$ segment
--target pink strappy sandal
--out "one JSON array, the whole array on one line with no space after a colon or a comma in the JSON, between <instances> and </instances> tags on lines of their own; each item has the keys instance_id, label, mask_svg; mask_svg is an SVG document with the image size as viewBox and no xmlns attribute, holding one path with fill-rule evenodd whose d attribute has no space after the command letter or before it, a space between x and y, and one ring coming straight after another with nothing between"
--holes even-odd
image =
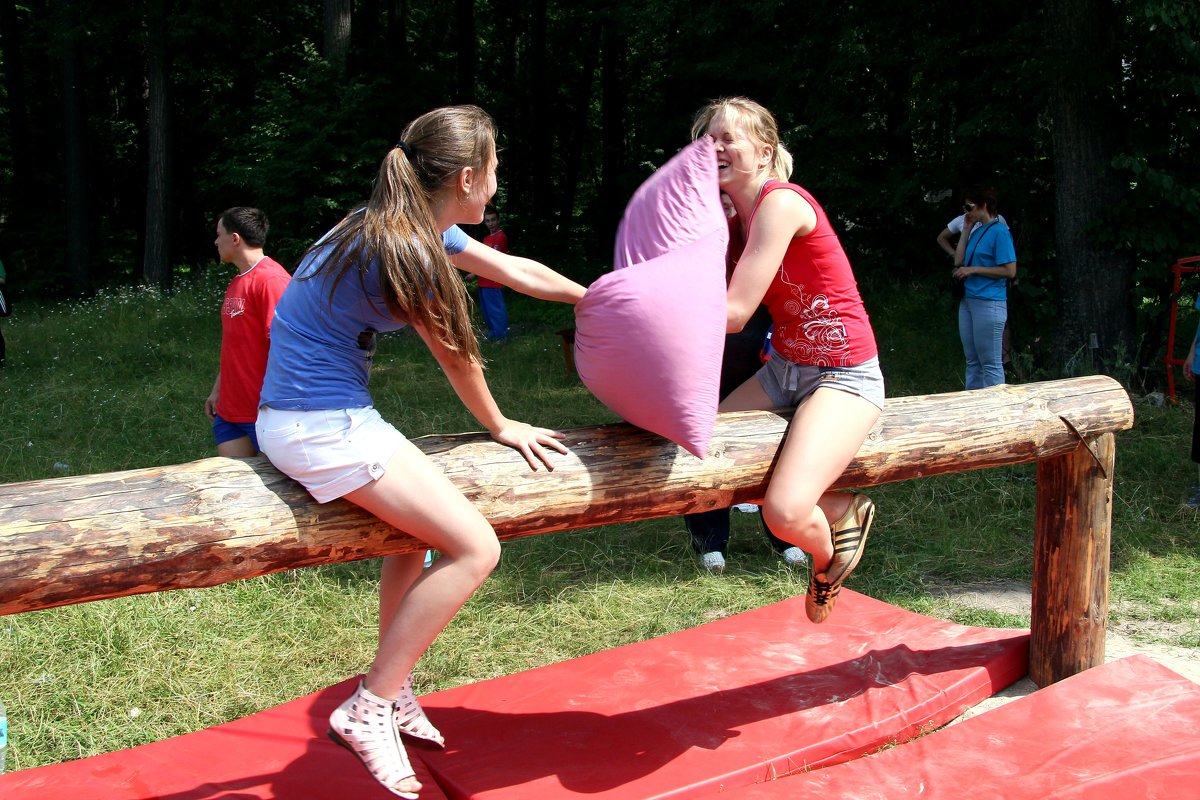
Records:
<instances>
[{"instance_id":1,"label":"pink strappy sandal","mask_svg":"<svg viewBox=\"0 0 1200 800\"><path fill-rule=\"evenodd\" d=\"M417 700L413 691L413 679L410 673L395 703L393 718L395 726L400 734L431 744L439 748L444 748L444 738L438 729L430 722Z\"/></svg>"},{"instance_id":2,"label":"pink strappy sandal","mask_svg":"<svg viewBox=\"0 0 1200 800\"><path fill-rule=\"evenodd\" d=\"M333 741L351 751L377 781L393 794L406 800L417 800L421 785L405 790L395 788L396 784L416 776L392 720L395 709L395 702L373 695L361 682L358 690L331 714L329 736Z\"/></svg>"}]
</instances>

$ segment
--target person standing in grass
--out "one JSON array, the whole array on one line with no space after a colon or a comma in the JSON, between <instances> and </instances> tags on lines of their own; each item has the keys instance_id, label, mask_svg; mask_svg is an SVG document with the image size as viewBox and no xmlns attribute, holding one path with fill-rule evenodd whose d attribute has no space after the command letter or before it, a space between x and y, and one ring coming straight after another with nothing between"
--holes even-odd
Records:
<instances>
[{"instance_id":1,"label":"person standing in grass","mask_svg":"<svg viewBox=\"0 0 1200 800\"><path fill-rule=\"evenodd\" d=\"M997 194L991 187L973 187L966 192L964 205L965 219L963 230L957 245L953 278L964 281L964 293L958 308L959 331L966 362L965 388L971 390L1004 384L1004 334L1008 317L1007 282L1017 275L1016 255L1011 232L996 212Z\"/></svg>"},{"instance_id":2,"label":"person standing in grass","mask_svg":"<svg viewBox=\"0 0 1200 800\"><path fill-rule=\"evenodd\" d=\"M270 222L258 208L234 207L222 212L217 221L215 245L222 264L232 264L237 271L228 286L221 309L222 334L219 370L210 393L204 403L204 409L211 422L219 456L239 458L255 456L260 452L255 430L259 398L268 357L271 325L276 305L291 277L280 264L263 253Z\"/></svg>"},{"instance_id":3,"label":"person standing in grass","mask_svg":"<svg viewBox=\"0 0 1200 800\"><path fill-rule=\"evenodd\" d=\"M495 440L517 450L533 470L553 467L554 454L567 452L558 432L505 418L488 389L472 327L466 288L456 266L538 298L575 303L585 288L534 261L502 253L466 236L458 224L478 224L496 188L496 134L492 118L475 106L437 108L410 123L383 159L367 205L352 212L307 251L277 309L257 425L262 450L279 469L303 484L319 503L342 497L438 550L441 557L423 571L421 552L384 558L380 589L380 639L375 657L360 686L330 717L332 739L352 751L383 786L400 797L415 798L421 788L399 736L403 734L441 747L443 737L422 712L412 690L412 671L418 659L496 565L501 548L490 524L427 456L380 416L373 406L367 383L378 334L411 325L423 339L464 405Z\"/></svg>"},{"instance_id":4,"label":"person standing in grass","mask_svg":"<svg viewBox=\"0 0 1200 800\"><path fill-rule=\"evenodd\" d=\"M727 332L741 331L761 304L767 305L773 323L772 352L766 365L719 403L720 411L795 408L762 505L764 521L775 535L810 554L812 570L805 606L810 621L823 623L833 609L842 584L859 563L875 513L874 504L864 495L828 491L855 455L882 412L884 389L874 336L848 260L826 214L810 193L789 181L793 160L779 139L777 122L767 109L744 96L714 101L700 111L693 122L693 137L708 135L716 144L719 187L731 198L739 222L730 241L730 255L735 264L727 291Z\"/></svg>"},{"instance_id":5,"label":"person standing in grass","mask_svg":"<svg viewBox=\"0 0 1200 800\"><path fill-rule=\"evenodd\" d=\"M509 328L506 305L503 294L504 288L502 284L478 275L477 280L479 303L487 331L488 338L497 342L507 337ZM483 240L484 245L503 253L509 253L508 237L501 227L499 214L495 206L489 205L485 210L484 221L489 233Z\"/></svg>"},{"instance_id":6,"label":"person standing in grass","mask_svg":"<svg viewBox=\"0 0 1200 800\"><path fill-rule=\"evenodd\" d=\"M1194 391L1194 417L1190 458L1200 466L1200 381L1197 381L1197 375L1200 371L1200 348L1196 347L1200 339L1200 325L1198 327L1183 365L1184 376L1187 380L1193 383ZM1200 479L1196 484L1191 487L1186 505L1191 508L1200 510ZM1197 295L1196 308L1200 311L1200 295Z\"/></svg>"}]
</instances>

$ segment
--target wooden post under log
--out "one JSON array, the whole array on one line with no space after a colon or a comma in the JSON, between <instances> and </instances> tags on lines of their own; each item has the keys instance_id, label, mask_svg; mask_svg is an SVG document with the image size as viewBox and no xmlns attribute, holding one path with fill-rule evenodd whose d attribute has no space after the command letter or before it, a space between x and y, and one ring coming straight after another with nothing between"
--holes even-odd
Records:
<instances>
[{"instance_id":1,"label":"wooden post under log","mask_svg":"<svg viewBox=\"0 0 1200 800\"><path fill-rule=\"evenodd\" d=\"M1037 500L1032 593L1030 678L1041 687L1104 662L1109 589L1109 567L1115 435L1105 434L1067 453L1037 462Z\"/></svg>"},{"instance_id":2,"label":"wooden post under log","mask_svg":"<svg viewBox=\"0 0 1200 800\"><path fill-rule=\"evenodd\" d=\"M341 500L321 505L264 460L211 458L182 465L0 485L0 615L161 590L204 587L294 568L421 550L425 546ZM790 415L768 412L720 414L707 458L698 460L671 442L624 424L580 428L566 432L571 454L560 458L553 473L531 471L519 455L482 434L422 437L416 441L491 522L501 539L686 513L761 499ZM1037 461L1077 452L1081 442L1132 427L1133 413L1128 396L1117 382L1101 376L924 396L889 398L886 410L836 487L861 487L940 474ZM1059 571L1049 570L1038 578L1049 597L1067 596ZM1091 533L1063 529L1064 540Z\"/></svg>"}]
</instances>

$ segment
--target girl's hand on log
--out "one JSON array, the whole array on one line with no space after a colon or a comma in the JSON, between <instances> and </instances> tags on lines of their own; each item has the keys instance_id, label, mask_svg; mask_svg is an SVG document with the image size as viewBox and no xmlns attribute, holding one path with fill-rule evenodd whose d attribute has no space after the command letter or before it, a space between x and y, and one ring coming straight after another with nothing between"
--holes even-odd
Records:
<instances>
[{"instance_id":1,"label":"girl's hand on log","mask_svg":"<svg viewBox=\"0 0 1200 800\"><path fill-rule=\"evenodd\" d=\"M537 471L539 462L552 471L554 467L549 454L548 448L563 454L570 452L560 440L564 436L561 432L533 426L526 423L506 419L502 425L491 433L492 438L496 441L519 451L525 459L533 471Z\"/></svg>"}]
</instances>

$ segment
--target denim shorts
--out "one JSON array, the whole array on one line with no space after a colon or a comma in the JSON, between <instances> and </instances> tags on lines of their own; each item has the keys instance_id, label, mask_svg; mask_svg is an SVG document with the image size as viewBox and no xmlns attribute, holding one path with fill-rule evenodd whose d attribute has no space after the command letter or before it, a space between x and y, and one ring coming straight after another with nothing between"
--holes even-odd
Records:
<instances>
[{"instance_id":1,"label":"denim shorts","mask_svg":"<svg viewBox=\"0 0 1200 800\"><path fill-rule=\"evenodd\" d=\"M797 406L817 389L823 387L835 389L859 396L881 409L884 405L885 389L878 358L873 358L862 364L850 367L823 367L797 364L788 360L777 353L773 353L769 360L757 373L757 379L775 408L791 408Z\"/></svg>"},{"instance_id":2,"label":"denim shorts","mask_svg":"<svg viewBox=\"0 0 1200 800\"><path fill-rule=\"evenodd\" d=\"M218 414L212 420L212 429L216 445L244 437L248 437L257 451L258 445L256 434L255 423L239 423L227 421Z\"/></svg>"},{"instance_id":3,"label":"denim shorts","mask_svg":"<svg viewBox=\"0 0 1200 800\"><path fill-rule=\"evenodd\" d=\"M406 438L380 415L373 407L327 410L285 410L262 406L259 411L256 427L261 450L279 470L302 484L319 503L325 503L365 486L385 473L387 464Z\"/></svg>"}]
</instances>

